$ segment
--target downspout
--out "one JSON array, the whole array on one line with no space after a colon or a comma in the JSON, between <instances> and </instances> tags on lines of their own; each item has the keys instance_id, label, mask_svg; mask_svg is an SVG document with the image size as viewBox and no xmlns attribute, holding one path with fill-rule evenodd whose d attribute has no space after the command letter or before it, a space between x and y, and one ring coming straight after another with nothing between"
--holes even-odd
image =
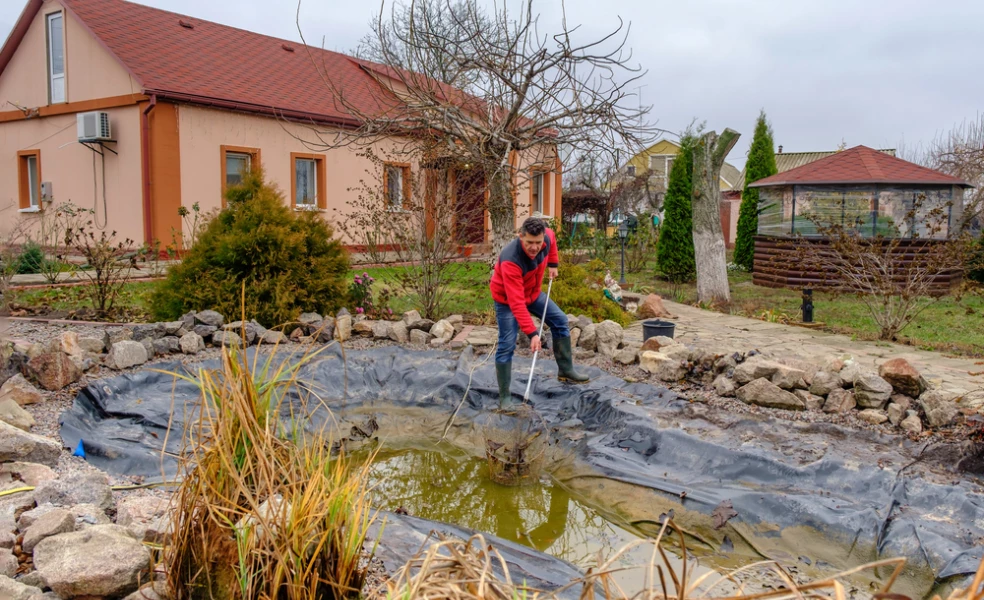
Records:
<instances>
[{"instance_id":1,"label":"downspout","mask_svg":"<svg viewBox=\"0 0 984 600\"><path fill-rule=\"evenodd\" d=\"M150 244L153 237L153 229L151 209L150 153L150 135L149 114L157 104L157 95L152 93L148 106L141 112L141 141L142 145L141 160L141 168L143 188L142 199L143 208L144 242Z\"/></svg>"}]
</instances>

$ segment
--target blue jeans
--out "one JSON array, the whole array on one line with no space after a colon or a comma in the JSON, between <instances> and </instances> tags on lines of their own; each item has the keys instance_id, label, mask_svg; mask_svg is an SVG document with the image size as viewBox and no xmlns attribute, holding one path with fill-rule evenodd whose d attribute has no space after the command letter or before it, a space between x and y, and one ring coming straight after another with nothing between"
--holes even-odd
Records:
<instances>
[{"instance_id":1,"label":"blue jeans","mask_svg":"<svg viewBox=\"0 0 984 600\"><path fill-rule=\"evenodd\" d=\"M512 362L519 328L518 323L509 305L503 303L495 302L495 306L498 330L498 341L495 362L500 364ZM545 293L541 292L540 296L533 303L526 306L531 315L539 318L543 317L544 303L547 302L547 309L545 323L549 327L554 338L569 337L568 317L552 300L548 301Z\"/></svg>"}]
</instances>

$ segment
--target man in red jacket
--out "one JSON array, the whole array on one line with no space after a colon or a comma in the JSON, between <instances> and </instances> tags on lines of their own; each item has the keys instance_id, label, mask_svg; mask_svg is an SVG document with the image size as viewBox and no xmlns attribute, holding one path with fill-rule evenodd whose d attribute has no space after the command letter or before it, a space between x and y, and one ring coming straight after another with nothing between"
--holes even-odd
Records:
<instances>
[{"instance_id":1,"label":"man in red jacket","mask_svg":"<svg viewBox=\"0 0 984 600\"><path fill-rule=\"evenodd\" d=\"M518 330L522 330L530 339L530 349L534 352L541 349L541 341L530 313L542 316L546 304L546 324L551 329L559 380L577 383L587 382L589 378L574 370L570 334L567 315L542 292L542 279L547 268L551 279L556 278L559 264L556 236L539 218L529 217L521 226L519 236L503 249L496 264L490 284L490 288L495 305L499 336L495 360L499 390L500 408L506 409L513 405L510 389L512 362Z\"/></svg>"}]
</instances>

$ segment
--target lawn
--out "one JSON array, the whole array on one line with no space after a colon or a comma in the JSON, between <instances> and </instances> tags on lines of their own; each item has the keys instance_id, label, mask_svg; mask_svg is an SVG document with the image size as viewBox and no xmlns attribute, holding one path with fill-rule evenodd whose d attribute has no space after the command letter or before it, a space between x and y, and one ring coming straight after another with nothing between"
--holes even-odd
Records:
<instances>
[{"instance_id":1,"label":"lawn","mask_svg":"<svg viewBox=\"0 0 984 600\"><path fill-rule=\"evenodd\" d=\"M493 302L490 295L488 286L491 275L490 268L485 261L461 263L454 268L458 269L443 312L447 314L459 314L468 317L471 322L494 323ZM376 281L373 292L374 297L378 299L383 289L389 289L393 294L388 305L396 315L418 307L415 295L400 295L396 274L401 267L373 267L353 269L353 276L368 272Z\"/></svg>"},{"instance_id":2,"label":"lawn","mask_svg":"<svg viewBox=\"0 0 984 600\"><path fill-rule=\"evenodd\" d=\"M23 314L24 316L39 315L49 318L63 318L85 320L95 320L92 311L92 304L86 293L85 287L81 285L40 287L18 290L12 293L12 314ZM121 322L149 320L149 297L157 282L140 281L126 284L123 288L117 301L115 313L110 320Z\"/></svg>"}]
</instances>

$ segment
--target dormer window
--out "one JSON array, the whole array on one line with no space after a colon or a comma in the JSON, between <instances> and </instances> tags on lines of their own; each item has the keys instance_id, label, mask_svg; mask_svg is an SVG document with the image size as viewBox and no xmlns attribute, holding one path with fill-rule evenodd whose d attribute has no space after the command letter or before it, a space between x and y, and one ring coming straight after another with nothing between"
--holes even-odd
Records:
<instances>
[{"instance_id":1,"label":"dormer window","mask_svg":"<svg viewBox=\"0 0 984 600\"><path fill-rule=\"evenodd\" d=\"M62 103L66 101L65 84L65 65L63 27L63 13L59 12L47 15L46 19L47 39L47 61L49 80L49 104Z\"/></svg>"}]
</instances>

